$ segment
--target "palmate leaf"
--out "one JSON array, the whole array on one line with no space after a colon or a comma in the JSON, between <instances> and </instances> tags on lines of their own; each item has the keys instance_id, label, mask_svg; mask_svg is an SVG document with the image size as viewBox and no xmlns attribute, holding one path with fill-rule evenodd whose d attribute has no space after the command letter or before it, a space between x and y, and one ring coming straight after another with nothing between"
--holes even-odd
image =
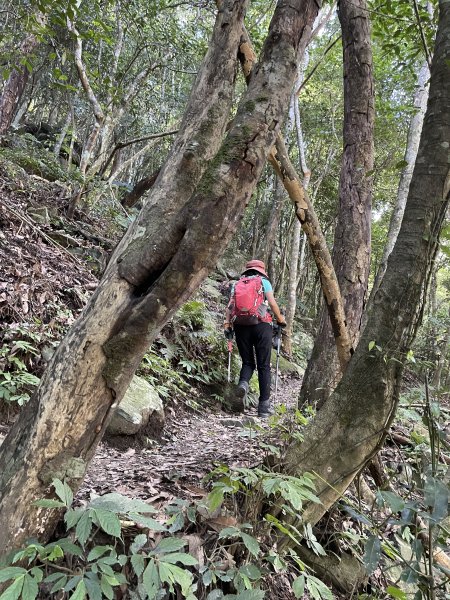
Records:
<instances>
[{"instance_id":1,"label":"palmate leaf","mask_svg":"<svg viewBox=\"0 0 450 600\"><path fill-rule=\"evenodd\" d=\"M152 558L148 564L143 573L143 585L148 597L148 600L155 600L156 595L160 588L160 580L158 570L155 562Z\"/></svg>"},{"instance_id":2,"label":"palmate leaf","mask_svg":"<svg viewBox=\"0 0 450 600\"><path fill-rule=\"evenodd\" d=\"M27 573L24 577L22 592L22 597L21 595L22 600L35 600L39 592L38 582L35 578L28 574Z\"/></svg>"},{"instance_id":3,"label":"palmate leaf","mask_svg":"<svg viewBox=\"0 0 450 600\"><path fill-rule=\"evenodd\" d=\"M145 561L143 556L139 554L132 554L131 559L131 564L135 573L137 577L140 577L144 571L145 565Z\"/></svg>"},{"instance_id":4,"label":"palmate leaf","mask_svg":"<svg viewBox=\"0 0 450 600\"><path fill-rule=\"evenodd\" d=\"M73 502L73 493L70 487L67 483L62 481L58 479L53 479L52 484L59 499L63 502L65 506L69 508Z\"/></svg>"},{"instance_id":5,"label":"palmate leaf","mask_svg":"<svg viewBox=\"0 0 450 600\"><path fill-rule=\"evenodd\" d=\"M194 557L189 554L185 553L173 552L175 553L165 554L164 557L164 562L174 564L178 562L186 566L193 566L198 564L198 561Z\"/></svg>"},{"instance_id":6,"label":"palmate leaf","mask_svg":"<svg viewBox=\"0 0 450 600\"><path fill-rule=\"evenodd\" d=\"M311 595L314 600L333 600L333 595L330 589L319 579L313 576L308 576L306 580L306 585Z\"/></svg>"},{"instance_id":7,"label":"palmate leaf","mask_svg":"<svg viewBox=\"0 0 450 600\"><path fill-rule=\"evenodd\" d=\"M75 533L78 540L83 547L88 539L92 529L92 520L91 511L87 511L82 514L77 523Z\"/></svg>"},{"instance_id":8,"label":"palmate leaf","mask_svg":"<svg viewBox=\"0 0 450 600\"><path fill-rule=\"evenodd\" d=\"M28 572L25 569L21 567L7 567L5 568L0 569L0 583L2 583L11 579L14 579L21 575L23 575Z\"/></svg>"},{"instance_id":9,"label":"palmate leaf","mask_svg":"<svg viewBox=\"0 0 450 600\"><path fill-rule=\"evenodd\" d=\"M440 522L447 516L448 510L448 488L444 483L432 477L428 477L425 486L425 503L432 508L431 518L436 522Z\"/></svg>"},{"instance_id":10,"label":"palmate leaf","mask_svg":"<svg viewBox=\"0 0 450 600\"><path fill-rule=\"evenodd\" d=\"M24 582L25 575L20 575L0 596L0 600L18 600L21 594Z\"/></svg>"},{"instance_id":11,"label":"palmate leaf","mask_svg":"<svg viewBox=\"0 0 450 600\"><path fill-rule=\"evenodd\" d=\"M371 535L367 540L364 553L363 560L365 566L368 573L369 574L373 573L377 567L380 558L381 552L381 544L379 539L377 536Z\"/></svg>"},{"instance_id":12,"label":"palmate leaf","mask_svg":"<svg viewBox=\"0 0 450 600\"><path fill-rule=\"evenodd\" d=\"M256 557L259 555L260 551L260 546L257 540L252 536L243 532L241 532L241 534L242 540L247 549L252 555Z\"/></svg>"},{"instance_id":13,"label":"palmate leaf","mask_svg":"<svg viewBox=\"0 0 450 600\"><path fill-rule=\"evenodd\" d=\"M305 579L304 575L302 575L295 579L292 585L292 590L295 596L295 598L299 599L303 598L304 594L305 584Z\"/></svg>"},{"instance_id":14,"label":"palmate leaf","mask_svg":"<svg viewBox=\"0 0 450 600\"><path fill-rule=\"evenodd\" d=\"M178 584L181 588L182 594L186 597L192 585L193 576L189 571L172 564L161 561L159 567L159 574L162 582L166 582L170 584Z\"/></svg>"},{"instance_id":15,"label":"palmate leaf","mask_svg":"<svg viewBox=\"0 0 450 600\"><path fill-rule=\"evenodd\" d=\"M86 595L86 588L85 584L83 580L80 580L74 592L70 597L70 600L84 600Z\"/></svg>"},{"instance_id":16,"label":"palmate leaf","mask_svg":"<svg viewBox=\"0 0 450 600\"><path fill-rule=\"evenodd\" d=\"M170 538L165 538L161 540L153 550L151 554L160 554L176 552L186 546L187 542L180 538L172 537L168 537Z\"/></svg>"},{"instance_id":17,"label":"palmate leaf","mask_svg":"<svg viewBox=\"0 0 450 600\"><path fill-rule=\"evenodd\" d=\"M153 531L160 532L167 531L167 527L162 524L156 520L150 517L144 516L140 514L132 512L128 514L129 518L139 524L147 527Z\"/></svg>"},{"instance_id":18,"label":"palmate leaf","mask_svg":"<svg viewBox=\"0 0 450 600\"><path fill-rule=\"evenodd\" d=\"M99 508L95 508L93 511L93 517L96 522L101 528L105 532L114 537L121 538L121 528L120 521L117 515L113 512Z\"/></svg>"}]
</instances>

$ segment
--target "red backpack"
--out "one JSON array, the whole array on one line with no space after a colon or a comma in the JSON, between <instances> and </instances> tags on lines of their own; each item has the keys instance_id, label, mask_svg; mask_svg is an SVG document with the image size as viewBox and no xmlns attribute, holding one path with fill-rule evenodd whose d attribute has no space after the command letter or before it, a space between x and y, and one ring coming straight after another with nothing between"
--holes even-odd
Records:
<instances>
[{"instance_id":1,"label":"red backpack","mask_svg":"<svg viewBox=\"0 0 450 600\"><path fill-rule=\"evenodd\" d=\"M253 325L262 322L271 322L272 319L267 311L267 306L264 302L264 290L261 276L248 276L240 279L234 286L231 295L229 306L231 317L231 323L241 325Z\"/></svg>"}]
</instances>

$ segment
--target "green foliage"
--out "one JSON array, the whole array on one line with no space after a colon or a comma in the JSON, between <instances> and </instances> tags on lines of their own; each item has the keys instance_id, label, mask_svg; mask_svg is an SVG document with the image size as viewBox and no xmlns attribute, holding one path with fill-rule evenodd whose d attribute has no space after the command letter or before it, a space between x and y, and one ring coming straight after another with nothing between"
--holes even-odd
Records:
<instances>
[{"instance_id":1,"label":"green foliage","mask_svg":"<svg viewBox=\"0 0 450 600\"><path fill-rule=\"evenodd\" d=\"M28 371L26 363L28 357L35 356L39 354L37 350L32 344L27 341L18 339L12 345L4 344L0 349L0 399L8 403L17 403L20 407L29 400L31 390L39 384L39 378Z\"/></svg>"},{"instance_id":2,"label":"green foliage","mask_svg":"<svg viewBox=\"0 0 450 600\"><path fill-rule=\"evenodd\" d=\"M399 478L395 490L377 490L373 515L361 514L359 508L346 505L345 509L360 526L360 535L352 540L352 548L354 552L361 541L365 544L360 556L369 575L374 573L382 564L385 572L389 572L391 581L396 580L396 585L387 586L386 593L393 598L407 598L412 585L415 589L415 600L430 599L430 586L443 587L448 584L448 571L434 560L434 552L447 549L449 492L446 477L447 466L439 461L441 447L449 448L445 440L444 425L449 419L449 411L441 409L438 403L431 401L427 389L412 390L407 398L403 398L400 416L403 421L410 423L410 427L421 421L427 435L416 441L416 446L407 451L406 464L402 474L391 474L392 485ZM425 547L423 532L431 544L429 548Z\"/></svg>"}]
</instances>

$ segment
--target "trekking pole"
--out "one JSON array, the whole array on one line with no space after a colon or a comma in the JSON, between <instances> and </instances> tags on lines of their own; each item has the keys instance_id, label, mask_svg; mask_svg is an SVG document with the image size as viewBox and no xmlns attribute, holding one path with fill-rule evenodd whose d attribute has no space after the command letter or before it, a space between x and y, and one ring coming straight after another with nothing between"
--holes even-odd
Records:
<instances>
[{"instance_id":1,"label":"trekking pole","mask_svg":"<svg viewBox=\"0 0 450 600\"><path fill-rule=\"evenodd\" d=\"M228 342L228 375L227 382L230 383L231 379L231 360L233 347L233 343L231 339L229 339Z\"/></svg>"},{"instance_id":2,"label":"trekking pole","mask_svg":"<svg viewBox=\"0 0 450 600\"><path fill-rule=\"evenodd\" d=\"M277 399L278 384L279 370L279 363L281 343L281 337L282 331L280 325L277 325L276 342L277 342L276 353L276 371L275 386L274 403L276 403Z\"/></svg>"},{"instance_id":3,"label":"trekking pole","mask_svg":"<svg viewBox=\"0 0 450 600\"><path fill-rule=\"evenodd\" d=\"M279 372L279 361L280 357L281 343L282 335L285 324L281 324L277 323L276 327L275 325L276 331L275 337L276 343L276 373L275 384L274 403L276 403L277 399L278 384ZM282 309L282 315L284 312Z\"/></svg>"}]
</instances>

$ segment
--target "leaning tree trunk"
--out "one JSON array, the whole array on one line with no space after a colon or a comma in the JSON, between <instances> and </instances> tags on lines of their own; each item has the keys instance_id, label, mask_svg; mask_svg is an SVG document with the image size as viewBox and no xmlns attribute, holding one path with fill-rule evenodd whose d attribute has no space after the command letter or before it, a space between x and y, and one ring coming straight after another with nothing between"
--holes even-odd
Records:
<instances>
[{"instance_id":1,"label":"leaning tree trunk","mask_svg":"<svg viewBox=\"0 0 450 600\"><path fill-rule=\"evenodd\" d=\"M430 93L419 149L402 224L395 246L389 258L384 278L369 308L368 321L356 350L340 383L306 431L302 443L294 443L288 450L287 470L292 474L300 474L308 471L316 474L316 488L322 504L307 505L303 519L314 524L342 494L356 475L381 446L395 413L398 401L403 367L420 321L428 282L439 243L439 235L449 203L450 193L450 1L440 0L440 15L431 74ZM371 341L375 341L380 350L368 348Z\"/></svg>"},{"instance_id":2,"label":"leaning tree trunk","mask_svg":"<svg viewBox=\"0 0 450 600\"><path fill-rule=\"evenodd\" d=\"M101 283L81 316L60 345L35 394L3 443L0 456L0 548L5 552L32 536L48 537L58 516L31 505L34 500L52 493L50 484L53 477L65 478L73 490L78 488L112 412L122 397L141 358L157 334L180 305L193 293L217 262L234 232L255 187L286 110L295 75L298 50L304 30L315 18L319 7L314 0L280 0L274 14L258 67L240 104L232 126L217 154L205 170L206 160L225 127L230 104L236 52L245 2L229 0L219 14L207 58L200 72L174 148L155 185L151 197L113 255ZM177 183L177 197L172 195Z\"/></svg>"},{"instance_id":3,"label":"leaning tree trunk","mask_svg":"<svg viewBox=\"0 0 450 600\"><path fill-rule=\"evenodd\" d=\"M371 215L372 180L368 173L373 170L374 151L373 140L374 108L374 95L370 23L366 0L340 0L339 5L339 14L342 30L344 69L344 147L339 186L339 200L340 206L333 251L333 261L343 299L347 327L353 346L357 344L367 287L370 263ZM342 373L338 361L332 329L327 311L323 309L319 329L301 388L300 404L316 402L320 407L334 388Z\"/></svg>"},{"instance_id":4,"label":"leaning tree trunk","mask_svg":"<svg viewBox=\"0 0 450 600\"><path fill-rule=\"evenodd\" d=\"M350 359L352 351L351 341L346 327L344 309L337 279L325 238L313 206L305 189L295 169L290 160L285 144L280 134L276 137L276 143L269 155L269 160L285 189L294 206L295 213L308 240L312 255L318 270L323 294L332 326L341 369L344 370ZM247 33L243 30L238 56L247 82L249 81L256 59L252 45ZM306 36L307 41L311 36Z\"/></svg>"}]
</instances>

